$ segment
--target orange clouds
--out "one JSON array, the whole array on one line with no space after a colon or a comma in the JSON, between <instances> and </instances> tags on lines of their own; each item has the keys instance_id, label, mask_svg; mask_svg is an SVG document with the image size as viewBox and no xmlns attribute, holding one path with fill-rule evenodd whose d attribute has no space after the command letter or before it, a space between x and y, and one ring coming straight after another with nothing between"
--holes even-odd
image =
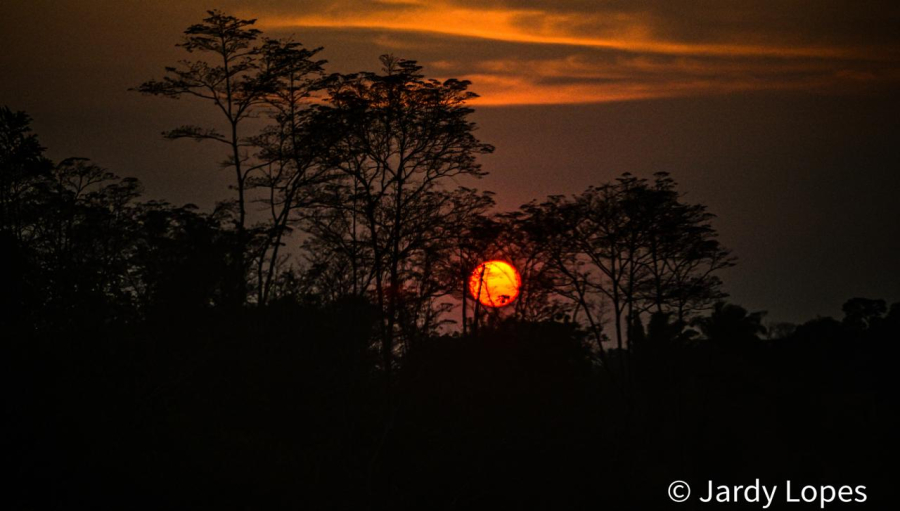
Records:
<instances>
[{"instance_id":1,"label":"orange clouds","mask_svg":"<svg viewBox=\"0 0 900 511\"><path fill-rule=\"evenodd\" d=\"M262 26L281 27L359 28L410 31L520 43L558 45L668 54L709 55L741 55L795 57L850 57L855 51L841 48L808 46L775 46L728 43L688 43L655 39L650 28L640 16L622 15L614 16L620 23L614 24L604 15L563 14L531 9L480 9L455 7L448 3L427 3L397 2L411 6L399 12L392 10L345 10L294 16L261 19ZM577 34L591 32L590 27L596 25L601 35L593 36Z\"/></svg>"},{"instance_id":2,"label":"orange clouds","mask_svg":"<svg viewBox=\"0 0 900 511\"><path fill-rule=\"evenodd\" d=\"M853 66L835 68L834 63L818 60L777 60L767 59L731 60L683 57L673 58L636 55L621 56L611 59L589 59L576 56L553 59L525 59L513 58L475 62L473 70L467 70L467 63L442 61L436 67L438 73L456 76L472 81L481 97L475 101L482 106L521 104L557 104L590 103L750 91L775 90L804 90L809 92L830 93L853 89L861 93L880 79L874 74L860 70ZM893 81L900 81L900 75L886 75Z\"/></svg>"},{"instance_id":3,"label":"orange clouds","mask_svg":"<svg viewBox=\"0 0 900 511\"><path fill-rule=\"evenodd\" d=\"M421 61L431 75L471 79L480 105L583 103L755 90L806 89L816 91L845 90L898 80L898 52L886 45L828 41L825 37L814 37L816 26L805 34L795 34L765 20L773 18L767 12L735 14L719 8L683 16L666 12L666 3L642 10L614 2L597 5L562 1L531 8L510 7L498 2L385 0L363 3L332 2L295 13L287 6L260 18L260 27L277 30L297 29L371 33L372 46ZM422 47L421 42L441 40L441 50ZM692 30L690 15L697 16L697 30ZM681 17L675 29L669 21Z\"/></svg>"}]
</instances>

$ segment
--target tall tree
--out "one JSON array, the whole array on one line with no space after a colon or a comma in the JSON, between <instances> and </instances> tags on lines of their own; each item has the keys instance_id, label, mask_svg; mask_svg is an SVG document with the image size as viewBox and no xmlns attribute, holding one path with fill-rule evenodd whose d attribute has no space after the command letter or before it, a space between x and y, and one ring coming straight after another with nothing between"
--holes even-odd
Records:
<instances>
[{"instance_id":1,"label":"tall tree","mask_svg":"<svg viewBox=\"0 0 900 511\"><path fill-rule=\"evenodd\" d=\"M292 76L316 69L314 63L309 67L300 67L298 60L305 64L312 52L301 52L292 44L260 45L261 31L252 27L256 19L240 19L213 9L203 21L185 29L183 41L177 45L189 53L199 55L197 60L182 60L177 66L166 67L166 75L160 80L150 80L137 87L138 91L145 94L172 98L193 97L206 101L218 111L226 129L222 132L216 128L187 124L163 133L167 139L189 139L197 141L212 141L227 147L228 155L222 166L234 171L234 187L237 193L235 224L238 241L234 250L234 300L241 305L246 300L246 278L247 268L245 252L250 241L247 228L249 177L268 162L252 162L254 143L244 130L245 123L262 109L270 107L277 88L285 84L281 81L285 74Z\"/></svg>"},{"instance_id":2,"label":"tall tree","mask_svg":"<svg viewBox=\"0 0 900 511\"><path fill-rule=\"evenodd\" d=\"M381 313L382 361L389 380L401 318L401 300L409 291L406 277L416 272L429 273L427 252L435 247L435 235L443 231L436 225L451 203L446 195L446 183L456 176L481 177L484 173L475 157L491 152L493 147L478 140L474 134L475 126L468 118L472 111L465 103L477 96L468 90L469 82L452 79L442 81L425 79L417 62L386 55L381 57L381 73L367 72L337 77L329 89L330 109L324 112L340 135L333 147L332 161L342 176L342 185L333 189L332 204L348 212L355 239L366 244L372 267L373 295Z\"/></svg>"},{"instance_id":3,"label":"tall tree","mask_svg":"<svg viewBox=\"0 0 900 511\"><path fill-rule=\"evenodd\" d=\"M240 129L243 122L252 116L257 108L267 104L267 95L273 90L274 78L261 64L262 49L256 44L262 32L252 27L256 19L246 20L227 15L213 9L202 22L188 27L184 32L184 41L176 45L191 54L197 53L201 58L197 60L183 60L176 66L166 67L166 75L160 80L150 80L136 88L140 93L175 98L190 96L204 100L215 106L227 124L227 132L223 134L214 128L187 124L164 133L168 139L186 138L198 141L210 140L227 146L230 154L223 165L234 169L238 209L236 225L240 232L246 227L246 180L251 169L247 168L249 142L243 137Z\"/></svg>"},{"instance_id":4,"label":"tall tree","mask_svg":"<svg viewBox=\"0 0 900 511\"><path fill-rule=\"evenodd\" d=\"M541 250L540 258L544 261L540 272L545 276L540 282L530 284L544 286L542 293L552 292L571 304L568 314L572 322L584 324L590 333L598 354L603 354L603 344L607 339L603 331L608 302L605 295L589 284L595 276L589 259L572 239L573 231L584 213L573 201L562 196L552 196L542 203L533 202L525 205L512 216L517 229L525 232L533 247Z\"/></svg>"},{"instance_id":5,"label":"tall tree","mask_svg":"<svg viewBox=\"0 0 900 511\"><path fill-rule=\"evenodd\" d=\"M576 303L574 314L582 311L598 342L603 340L597 329L603 323L598 313L606 311L613 325L613 335L618 349L623 349L641 323L640 316L651 311L660 314L672 314L683 324L691 314L710 307L724 296L716 272L733 264L733 259L718 241L705 206L685 203L667 174L660 173L651 181L625 174L614 182L594 187L572 198L553 197L541 204L531 204L523 207L521 222L543 248L559 293Z\"/></svg>"},{"instance_id":6,"label":"tall tree","mask_svg":"<svg viewBox=\"0 0 900 511\"><path fill-rule=\"evenodd\" d=\"M262 191L259 201L263 203L268 220L264 223L255 262L257 303L263 305L269 300L278 274L279 264L283 259L280 249L298 219L297 212L317 203L320 188L333 178L334 171L323 159L330 136L329 125L320 122L312 103L313 96L327 84L323 71L324 60L313 60L321 48L309 49L294 41L266 40L261 48L262 65L266 73L272 77L271 92L267 96L267 103L273 123L252 140L256 146L260 172L247 178L247 187Z\"/></svg>"},{"instance_id":7,"label":"tall tree","mask_svg":"<svg viewBox=\"0 0 900 511\"><path fill-rule=\"evenodd\" d=\"M447 223L446 237L453 242L448 254L441 261L442 270L440 274L440 279L448 285L452 296L460 298L461 325L462 333L466 335L471 321L468 316L470 295L469 280L474 269L489 258L494 246L500 225L487 215L488 210L494 206L493 192L478 193L470 189L460 188L451 199L451 221Z\"/></svg>"},{"instance_id":8,"label":"tall tree","mask_svg":"<svg viewBox=\"0 0 900 511\"><path fill-rule=\"evenodd\" d=\"M521 282L518 296L511 308L515 317L527 321L542 321L557 317L564 312L557 299L559 290L556 286L558 277L551 259L553 255L551 247L548 243L550 234L543 231L547 226L538 226L531 214L536 212L532 208L533 204L529 204L516 211L498 215L499 226L494 244L495 253L489 257L509 260L520 274Z\"/></svg>"},{"instance_id":9,"label":"tall tree","mask_svg":"<svg viewBox=\"0 0 900 511\"><path fill-rule=\"evenodd\" d=\"M704 205L684 203L682 194L677 191L675 181L666 173L657 173L652 182L645 183L640 194L645 206L645 218L648 223L644 240L646 277L648 281L642 286L641 295L638 299L642 312L652 308L659 313L672 313L678 322L686 322L692 315L709 309L717 302L727 297L722 290L718 272L735 264L735 260L730 251L721 245L711 222L715 217Z\"/></svg>"}]
</instances>

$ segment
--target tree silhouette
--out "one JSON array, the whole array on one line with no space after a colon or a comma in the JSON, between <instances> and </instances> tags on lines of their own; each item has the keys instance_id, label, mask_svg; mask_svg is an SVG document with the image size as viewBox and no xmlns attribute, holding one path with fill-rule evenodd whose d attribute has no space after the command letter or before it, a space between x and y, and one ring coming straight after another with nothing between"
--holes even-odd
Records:
<instances>
[{"instance_id":1,"label":"tree silhouette","mask_svg":"<svg viewBox=\"0 0 900 511\"><path fill-rule=\"evenodd\" d=\"M718 342L745 343L752 343L760 340L759 334L764 334L766 330L761 321L766 312L758 312L750 313L742 307L724 302L719 302L715 306L711 316L699 318L696 322L704 336L710 340Z\"/></svg>"},{"instance_id":2,"label":"tree silhouette","mask_svg":"<svg viewBox=\"0 0 900 511\"><path fill-rule=\"evenodd\" d=\"M0 233L19 242L25 242L29 235L26 228L39 212L32 208L36 201L35 195L41 192L40 184L44 182L51 172L52 164L44 155L44 149L30 127L31 118L25 112L15 112L3 105L0 109L0 168L4 169L0 177Z\"/></svg>"},{"instance_id":3,"label":"tree silhouette","mask_svg":"<svg viewBox=\"0 0 900 511\"><path fill-rule=\"evenodd\" d=\"M483 172L475 157L493 151L492 147L479 141L473 134L475 127L468 117L472 111L466 104L475 94L467 90L470 82L451 79L443 82L424 79L416 62L386 55L381 57L382 73L369 72L335 77L329 88L330 109L322 110L339 134L330 158L343 177L339 185L330 189L329 206L345 212L338 224L319 222L318 226L337 225L347 233L319 233L320 242L329 239L354 248L350 260L356 274L360 273L357 245L362 243L370 260L374 298L381 312L382 359L386 373L391 374L396 338L402 332L402 299L410 293L421 298L434 296L434 291L421 288L429 276L430 256L438 242L450 244L439 224L453 202L443 187L449 179L459 176L481 176ZM417 291L413 271L419 274Z\"/></svg>"},{"instance_id":4,"label":"tree silhouette","mask_svg":"<svg viewBox=\"0 0 900 511\"><path fill-rule=\"evenodd\" d=\"M246 298L247 250L252 241L247 224L249 192L252 187L267 187L270 192L266 201L271 219L256 256L257 300L263 302L268 298L278 262L278 252L294 208L304 204L305 197L298 197L309 183L317 181L307 149L308 132L303 136L304 104L310 94L321 87L320 77L324 61L311 60L320 49L309 50L292 41L265 40L260 45L261 31L252 28L256 20L241 19L213 10L203 21L186 28L183 42L177 45L189 53L200 55L201 59L181 61L177 66L167 67L163 79L144 82L136 90L144 94L173 98L192 97L211 103L225 121L226 130L223 134L215 128L187 124L164 133L165 138L216 142L227 147L229 154L222 166L234 170L234 186L237 192L235 225L237 236L234 259L234 300L241 305ZM272 112L277 126L264 130L262 136L254 138L243 129L247 121L265 109ZM253 177L264 168L259 180ZM253 154L264 157L254 160Z\"/></svg>"},{"instance_id":5,"label":"tree silhouette","mask_svg":"<svg viewBox=\"0 0 900 511\"><path fill-rule=\"evenodd\" d=\"M885 300L875 300L863 298L854 298L844 303L842 307L845 316L843 321L848 327L860 330L865 330L873 327L880 321L882 316L887 312L887 306Z\"/></svg>"},{"instance_id":6,"label":"tree silhouette","mask_svg":"<svg viewBox=\"0 0 900 511\"><path fill-rule=\"evenodd\" d=\"M207 216L198 212L194 206L173 207L167 203L151 202L137 205L134 217L135 228L129 274L135 285L135 296L143 315L149 322L168 321L177 324L189 323L192 317L203 314L214 307L226 304L228 290L223 288L222 275L228 272L234 233L223 227L228 218L219 211Z\"/></svg>"},{"instance_id":7,"label":"tree silhouette","mask_svg":"<svg viewBox=\"0 0 900 511\"><path fill-rule=\"evenodd\" d=\"M492 252L495 248L497 236L502 226L488 215L489 210L494 206L493 193L489 192L477 193L472 189L460 188L451 198L449 217L444 217L450 221L445 224L445 235L450 244L447 248L449 252L439 261L440 265L438 277L449 289L452 296L460 299L460 325L462 334L466 334L473 321L468 316L470 295L469 280L474 269L483 262L492 258ZM479 304L476 299L473 310L478 310Z\"/></svg>"},{"instance_id":8,"label":"tree silhouette","mask_svg":"<svg viewBox=\"0 0 900 511\"><path fill-rule=\"evenodd\" d=\"M261 32L251 27L257 20L244 20L216 11L208 11L209 16L200 23L192 25L184 31L184 41L177 45L192 54L196 53L207 58L191 61L181 61L179 65L166 68L167 75L160 80L149 80L135 89L144 94L162 96L176 99L187 95L212 103L226 120L229 132L223 134L215 129L187 124L164 133L168 139L186 138L199 141L209 140L228 146L230 153L224 165L234 169L238 211L236 226L240 232L246 227L246 179L252 168L247 168L249 142L239 133L242 122L251 117L256 109L267 103L266 95L273 91L275 77L262 67L262 51L256 44Z\"/></svg>"},{"instance_id":9,"label":"tree silhouette","mask_svg":"<svg viewBox=\"0 0 900 511\"><path fill-rule=\"evenodd\" d=\"M707 308L724 296L716 272L734 264L729 252L719 244L710 222L712 218L704 206L685 204L668 174L660 173L651 181L625 174L613 183L592 187L571 199L559 196L551 197L544 202L525 205L513 218L532 239L531 246L540 247L540 266L558 293L572 303L571 317L583 314L599 348L603 342L602 326L605 313L614 326L613 335L618 349L623 349L625 338L632 340L632 331L641 316L649 313L672 314L683 324L694 314Z\"/></svg>"},{"instance_id":10,"label":"tree silhouette","mask_svg":"<svg viewBox=\"0 0 900 511\"><path fill-rule=\"evenodd\" d=\"M322 67L326 61L312 59L322 48L308 50L298 42L267 39L261 47L262 64L266 73L272 77L271 89L266 96L267 106L274 123L264 129L252 142L258 149L256 156L260 162L258 175L248 175L246 187L264 192L259 200L264 204L268 220L264 226L259 248L255 250L256 259L257 304L264 305L270 298L282 259L280 249L294 224L298 222L297 213L317 203L318 188L332 179L333 170L323 159L329 140L329 126L317 122L316 110L311 107L311 97L326 86Z\"/></svg>"}]
</instances>

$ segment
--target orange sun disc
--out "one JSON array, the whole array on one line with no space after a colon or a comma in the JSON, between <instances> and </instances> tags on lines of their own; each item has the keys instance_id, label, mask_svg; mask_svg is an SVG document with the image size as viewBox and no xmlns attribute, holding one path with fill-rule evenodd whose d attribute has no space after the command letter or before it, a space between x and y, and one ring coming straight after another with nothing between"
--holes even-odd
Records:
<instances>
[{"instance_id":1,"label":"orange sun disc","mask_svg":"<svg viewBox=\"0 0 900 511\"><path fill-rule=\"evenodd\" d=\"M508 305L514 301L518 295L521 285L521 278L517 270L507 262L498 260L492 260L480 264L472 273L469 280L469 289L472 296L485 306L492 307L502 307Z\"/></svg>"}]
</instances>

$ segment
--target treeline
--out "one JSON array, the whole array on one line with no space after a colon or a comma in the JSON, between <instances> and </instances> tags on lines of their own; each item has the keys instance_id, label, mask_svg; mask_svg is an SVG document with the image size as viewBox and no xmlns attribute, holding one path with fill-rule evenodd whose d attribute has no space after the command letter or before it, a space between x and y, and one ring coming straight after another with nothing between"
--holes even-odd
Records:
<instances>
[{"instance_id":1,"label":"treeline","mask_svg":"<svg viewBox=\"0 0 900 511\"><path fill-rule=\"evenodd\" d=\"M573 197L553 197L509 214L492 214L492 193L455 185L457 178L484 176L478 157L494 149L477 138L467 102L475 97L466 81L425 79L416 62L383 55L381 72L326 74L318 52L292 40L268 39L248 21L211 11L205 20L188 28L180 45L192 58L167 69L164 77L135 87L143 94L203 101L219 116L220 126L182 125L163 134L170 139L190 139L221 145L227 157L221 167L232 175L236 197L220 202L211 214L192 207L140 201L140 184L134 179L121 179L84 159L68 159L56 165L47 161L24 113L4 109L3 233L33 273L25 272L21 320L30 317L33 326L66 328L66 322L87 318L100 323L134 323L156 314L190 314L213 307L263 306L284 299L322 304L349 297L364 298L377 306L383 363L389 372L395 355L452 320L464 334L473 323L510 316L531 321L565 318L589 328L598 352L610 338L622 350L638 324L652 313L666 314L683 324L724 297L716 271L734 264L729 252L718 243L705 206L685 203L666 173L649 180L627 175ZM523 288L514 308L487 312L467 297L466 284L473 267L490 257L510 260L523 274Z\"/></svg>"}]
</instances>

